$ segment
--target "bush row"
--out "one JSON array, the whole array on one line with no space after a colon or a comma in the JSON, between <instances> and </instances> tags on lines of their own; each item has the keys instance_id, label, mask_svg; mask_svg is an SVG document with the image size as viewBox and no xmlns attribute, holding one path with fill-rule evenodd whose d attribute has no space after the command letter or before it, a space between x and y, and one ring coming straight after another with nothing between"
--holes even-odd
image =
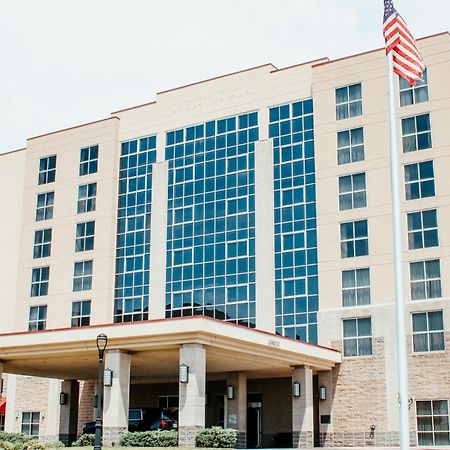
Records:
<instances>
[{"instance_id":1,"label":"bush row","mask_svg":"<svg viewBox=\"0 0 450 450\"><path fill-rule=\"evenodd\" d=\"M178 446L178 433L175 431L166 431L154 430L156 431L136 432L130 432L124 435L120 441L120 445L126 447L174 447ZM237 431L229 429L224 429L220 427L213 427L199 432L196 437L196 447L223 448L235 448L237 440ZM79 439L71 445L79 447L84 446L92 446L94 443L94 435L89 434L85 435L81 435Z\"/></svg>"},{"instance_id":2,"label":"bush row","mask_svg":"<svg viewBox=\"0 0 450 450\"><path fill-rule=\"evenodd\" d=\"M44 450L48 448L64 447L64 445L60 442L44 444L29 436L19 433L10 433L0 432L0 449L7 450Z\"/></svg>"},{"instance_id":3,"label":"bush row","mask_svg":"<svg viewBox=\"0 0 450 450\"><path fill-rule=\"evenodd\" d=\"M120 444L125 447L174 447L178 446L178 433L175 431L156 431L138 432L129 432L122 437ZM230 429L224 429L220 427L213 427L199 432L196 437L196 446L206 448L235 448L237 440L237 431ZM63 447L63 444L59 442L50 444L46 444L39 442L31 437L18 433L8 433L0 432L0 449L9 450L44 450L47 448ZM94 445L94 434L86 434L80 436L72 445L76 447L90 446Z\"/></svg>"}]
</instances>

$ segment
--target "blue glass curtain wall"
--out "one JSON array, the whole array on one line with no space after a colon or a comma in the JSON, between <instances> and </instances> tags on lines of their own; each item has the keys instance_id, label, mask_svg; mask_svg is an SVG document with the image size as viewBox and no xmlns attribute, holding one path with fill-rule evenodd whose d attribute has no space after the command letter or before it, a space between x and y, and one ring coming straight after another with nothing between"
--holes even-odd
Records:
<instances>
[{"instance_id":1,"label":"blue glass curtain wall","mask_svg":"<svg viewBox=\"0 0 450 450\"><path fill-rule=\"evenodd\" d=\"M292 338L317 343L318 280L316 215L313 105L312 99L305 100L270 108L269 113L269 137L273 139L274 174L275 266L275 307L276 333Z\"/></svg>"},{"instance_id":2,"label":"blue glass curtain wall","mask_svg":"<svg viewBox=\"0 0 450 450\"><path fill-rule=\"evenodd\" d=\"M144 320L148 319L149 300L150 264L150 233L152 190L152 174L153 164L156 160L156 136L150 136L122 143L120 162L116 254L115 306L114 311L114 322L127 322Z\"/></svg>"},{"instance_id":3,"label":"blue glass curtain wall","mask_svg":"<svg viewBox=\"0 0 450 450\"><path fill-rule=\"evenodd\" d=\"M253 112L209 122L173 131L167 133L166 158L169 164L166 295L166 317L205 315L251 327L255 326L255 213L254 159L255 143L258 139L258 114Z\"/></svg>"}]
</instances>

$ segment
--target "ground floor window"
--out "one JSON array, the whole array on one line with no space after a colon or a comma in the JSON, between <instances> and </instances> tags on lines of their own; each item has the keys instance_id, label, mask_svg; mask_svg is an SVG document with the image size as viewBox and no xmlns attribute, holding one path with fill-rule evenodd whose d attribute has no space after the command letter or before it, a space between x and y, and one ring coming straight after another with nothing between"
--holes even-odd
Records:
<instances>
[{"instance_id":1,"label":"ground floor window","mask_svg":"<svg viewBox=\"0 0 450 450\"><path fill-rule=\"evenodd\" d=\"M428 401L417 401L416 404L417 420L418 444L422 446L431 445L450 445L450 430L449 425L448 402L447 400L432 400Z\"/></svg>"},{"instance_id":2,"label":"ground floor window","mask_svg":"<svg viewBox=\"0 0 450 450\"><path fill-rule=\"evenodd\" d=\"M0 431L4 431L5 417L4 415L0 415Z\"/></svg>"},{"instance_id":3,"label":"ground floor window","mask_svg":"<svg viewBox=\"0 0 450 450\"><path fill-rule=\"evenodd\" d=\"M164 409L175 409L177 410L179 406L179 396L177 395L164 395L158 397L158 404L159 408Z\"/></svg>"},{"instance_id":4,"label":"ground floor window","mask_svg":"<svg viewBox=\"0 0 450 450\"><path fill-rule=\"evenodd\" d=\"M32 436L39 436L40 412L23 412L22 414L21 429L21 433Z\"/></svg>"}]
</instances>

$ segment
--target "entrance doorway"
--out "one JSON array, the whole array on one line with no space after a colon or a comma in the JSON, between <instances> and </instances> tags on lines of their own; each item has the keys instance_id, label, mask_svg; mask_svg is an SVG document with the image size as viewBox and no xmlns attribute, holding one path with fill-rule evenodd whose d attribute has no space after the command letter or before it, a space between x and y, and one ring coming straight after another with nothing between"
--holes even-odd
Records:
<instances>
[{"instance_id":1,"label":"entrance doorway","mask_svg":"<svg viewBox=\"0 0 450 450\"><path fill-rule=\"evenodd\" d=\"M255 393L253 394L248 394L247 399L247 448L261 448L262 444L262 393Z\"/></svg>"}]
</instances>

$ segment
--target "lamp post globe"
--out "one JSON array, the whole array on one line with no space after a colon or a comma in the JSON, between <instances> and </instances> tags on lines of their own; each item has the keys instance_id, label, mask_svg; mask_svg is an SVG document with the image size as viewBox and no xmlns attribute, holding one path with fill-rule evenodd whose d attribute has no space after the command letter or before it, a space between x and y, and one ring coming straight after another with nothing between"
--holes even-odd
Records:
<instances>
[{"instance_id":1,"label":"lamp post globe","mask_svg":"<svg viewBox=\"0 0 450 450\"><path fill-rule=\"evenodd\" d=\"M105 350L107 346L108 340L105 334L102 333L97 336L96 341L98 352L98 367L97 402L96 416L95 429L95 433L94 450L101 450L102 446L102 435L103 405L103 377L104 363L103 359Z\"/></svg>"}]
</instances>

